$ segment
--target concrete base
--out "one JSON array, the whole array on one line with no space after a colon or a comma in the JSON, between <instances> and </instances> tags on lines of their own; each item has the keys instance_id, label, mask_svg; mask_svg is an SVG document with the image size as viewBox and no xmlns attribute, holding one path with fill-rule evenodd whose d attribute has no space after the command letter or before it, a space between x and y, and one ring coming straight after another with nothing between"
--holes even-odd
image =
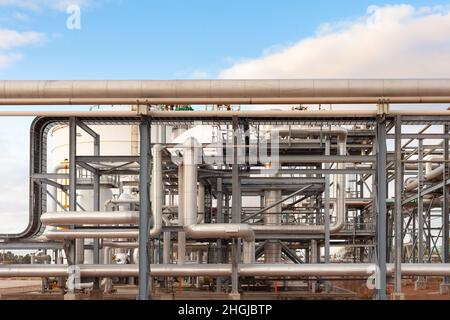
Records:
<instances>
[{"instance_id":1,"label":"concrete base","mask_svg":"<svg viewBox=\"0 0 450 320\"><path fill-rule=\"evenodd\" d=\"M414 289L417 290L421 290L426 289L427 285L427 283L426 279L419 279L415 281L414 285Z\"/></svg>"},{"instance_id":2,"label":"concrete base","mask_svg":"<svg viewBox=\"0 0 450 320\"><path fill-rule=\"evenodd\" d=\"M241 295L238 293L230 293L229 296L231 300L241 300Z\"/></svg>"},{"instance_id":3,"label":"concrete base","mask_svg":"<svg viewBox=\"0 0 450 320\"><path fill-rule=\"evenodd\" d=\"M450 283L441 283L440 286L440 294L442 295L446 295L450 294Z\"/></svg>"},{"instance_id":4,"label":"concrete base","mask_svg":"<svg viewBox=\"0 0 450 320\"><path fill-rule=\"evenodd\" d=\"M405 296L404 293L400 292L401 293L397 293L395 292L391 294L391 300L405 300Z\"/></svg>"}]
</instances>

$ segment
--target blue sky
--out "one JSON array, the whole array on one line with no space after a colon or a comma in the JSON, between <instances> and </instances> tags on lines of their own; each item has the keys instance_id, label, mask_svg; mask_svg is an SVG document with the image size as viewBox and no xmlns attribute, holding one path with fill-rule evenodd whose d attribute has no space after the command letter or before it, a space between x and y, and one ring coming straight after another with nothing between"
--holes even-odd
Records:
<instances>
[{"instance_id":1,"label":"blue sky","mask_svg":"<svg viewBox=\"0 0 450 320\"><path fill-rule=\"evenodd\" d=\"M160 0L143 1L139 0L95 0L82 7L81 30L67 30L66 25L67 14L63 11L45 7L40 10L31 10L12 5L0 6L0 28L45 33L45 40L36 46L17 48L23 58L6 68L0 69L0 77L6 79L96 79L100 78L121 79L144 79L155 78L162 79L204 77L215 78L221 70L230 66L233 61L260 56L265 49L288 45L308 36L314 35L318 27L325 22L336 22L355 18L364 14L370 5L393 4L389 1L346 0L342 1L290 1L233 0L221 1L199 0L184 1ZM442 1L418 1L403 1L416 7L446 4Z\"/></svg>"},{"instance_id":2,"label":"blue sky","mask_svg":"<svg viewBox=\"0 0 450 320\"><path fill-rule=\"evenodd\" d=\"M450 77L450 2L429 0L401 1L350 0L334 1L317 0L313 1L289 0L282 1L244 0L178 0L0 0L0 79L175 79L198 78L339 78L366 77L397 78ZM0 186L0 232L20 232L27 225L28 205L28 133L30 119L0 119L0 175L5 183ZM72 3L81 4L81 30L68 30L66 7Z\"/></svg>"}]
</instances>

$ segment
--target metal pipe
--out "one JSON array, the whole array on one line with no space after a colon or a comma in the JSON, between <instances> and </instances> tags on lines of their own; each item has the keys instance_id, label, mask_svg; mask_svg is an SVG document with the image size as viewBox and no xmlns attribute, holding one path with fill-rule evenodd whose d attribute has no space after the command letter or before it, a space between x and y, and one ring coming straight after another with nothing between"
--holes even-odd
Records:
<instances>
[{"instance_id":1,"label":"metal pipe","mask_svg":"<svg viewBox=\"0 0 450 320\"><path fill-rule=\"evenodd\" d=\"M139 220L139 212L135 211L117 211L111 212L77 211L75 212L59 212L45 213L41 215L41 221L44 225L55 226L81 225L86 224L138 224Z\"/></svg>"},{"instance_id":2,"label":"metal pipe","mask_svg":"<svg viewBox=\"0 0 450 320\"><path fill-rule=\"evenodd\" d=\"M285 137L289 136L297 138L316 136L337 136L338 140L338 153L341 157L346 155L347 136L348 132L345 128L330 128L328 129L308 127L307 128L293 129L289 130L285 129L279 129L279 137ZM253 230L258 233L279 233L290 234L294 233L299 234L321 234L325 232L325 225L280 225L276 226L264 225L252 225ZM340 173L337 177L337 183L335 184L337 201L336 202L336 222L332 225L329 226L330 234L334 234L340 231L344 227L345 223L346 208L345 199L345 175ZM345 169L345 163L338 163L337 166L340 170Z\"/></svg>"},{"instance_id":3,"label":"metal pipe","mask_svg":"<svg viewBox=\"0 0 450 320\"><path fill-rule=\"evenodd\" d=\"M137 229L72 229L70 230L49 230L44 233L44 236L49 240L58 240L73 239L96 238L127 238L138 239L139 233Z\"/></svg>"},{"instance_id":4,"label":"metal pipe","mask_svg":"<svg viewBox=\"0 0 450 320\"><path fill-rule=\"evenodd\" d=\"M152 194L151 198L152 204L153 222L153 226L150 231L149 238L155 238L159 236L162 230L162 210L164 194L163 182L162 167L162 150L165 148L159 144L153 146L153 156L152 177L152 181L151 190Z\"/></svg>"},{"instance_id":5,"label":"metal pipe","mask_svg":"<svg viewBox=\"0 0 450 320\"><path fill-rule=\"evenodd\" d=\"M269 277L284 276L282 277L338 276L367 276L373 274L376 265L372 264L240 264L238 268L239 275L249 277L254 276ZM151 264L151 276L205 276L218 277L216 276L229 277L231 274L231 264L204 264L180 265L172 264L168 265L160 264ZM66 277L68 274L68 265L38 265L0 265L0 277ZM122 265L115 265L111 264L101 265L90 265L79 265L81 277L126 277L138 275L138 266L134 264ZM402 276L450 276L450 263L443 264L402 264ZM394 271L394 264L386 264L387 273L390 277Z\"/></svg>"},{"instance_id":6,"label":"metal pipe","mask_svg":"<svg viewBox=\"0 0 450 320\"><path fill-rule=\"evenodd\" d=\"M197 155L196 153L199 147L197 140L192 137L187 139L184 145L183 163L184 171L184 205L185 219L184 230L188 236L194 239L223 238L221 239L240 238L252 242L254 241L254 233L251 227L246 224L228 224L224 223L220 224L197 224L197 203L196 199L197 195Z\"/></svg>"},{"instance_id":7,"label":"metal pipe","mask_svg":"<svg viewBox=\"0 0 450 320\"><path fill-rule=\"evenodd\" d=\"M167 81L150 80L116 81L0 81L0 104L77 104L156 104L160 103L168 104L215 103L225 104L282 103L377 103L384 101L391 103L399 103L450 102L450 80L446 79L436 80L378 80L366 79L344 80L306 80L189 80Z\"/></svg>"},{"instance_id":8,"label":"metal pipe","mask_svg":"<svg viewBox=\"0 0 450 320\"><path fill-rule=\"evenodd\" d=\"M184 187L185 189L184 180L184 164L180 163L178 167L178 226L184 226L185 222L184 196ZM178 235L178 241L177 254L178 256L177 263L181 265L184 264L186 253L186 235L184 231L179 231L177 237Z\"/></svg>"},{"instance_id":9,"label":"metal pipe","mask_svg":"<svg viewBox=\"0 0 450 320\"><path fill-rule=\"evenodd\" d=\"M139 199L109 199L105 201L104 205L105 211L109 211L110 208L111 210L111 206L116 205L136 204L139 204Z\"/></svg>"},{"instance_id":10,"label":"metal pipe","mask_svg":"<svg viewBox=\"0 0 450 320\"><path fill-rule=\"evenodd\" d=\"M245 118L285 118L296 119L330 117L346 117L350 118L357 117L375 117L377 114L377 110L307 110L303 111L277 110L266 110L262 111L168 111L148 111L147 114L156 120L161 119L169 119L173 120L180 119L205 118L213 118L230 119L234 116ZM10 110L8 111L0 111L0 117L48 117L65 118L69 117L108 118L136 118L137 121L143 114L139 111L42 111L16 111ZM386 113L387 116L450 116L450 110L418 110L414 111L406 110L391 110ZM18 105L29 105L26 103L22 103ZM43 103L45 106L49 103ZM329 103L337 103L332 101Z\"/></svg>"}]
</instances>

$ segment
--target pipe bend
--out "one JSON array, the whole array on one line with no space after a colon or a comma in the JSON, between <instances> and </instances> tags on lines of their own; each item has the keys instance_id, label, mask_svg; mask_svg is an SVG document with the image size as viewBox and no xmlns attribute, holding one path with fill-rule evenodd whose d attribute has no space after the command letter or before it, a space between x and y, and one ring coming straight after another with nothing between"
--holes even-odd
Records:
<instances>
[{"instance_id":1,"label":"pipe bend","mask_svg":"<svg viewBox=\"0 0 450 320\"><path fill-rule=\"evenodd\" d=\"M162 231L162 224L163 219L162 216L162 211L164 192L163 184L162 165L162 152L164 148L161 144L157 144L153 146L153 155L152 176L151 191L152 207L153 219L154 223L152 227L149 232L149 237L154 238L158 237Z\"/></svg>"}]
</instances>

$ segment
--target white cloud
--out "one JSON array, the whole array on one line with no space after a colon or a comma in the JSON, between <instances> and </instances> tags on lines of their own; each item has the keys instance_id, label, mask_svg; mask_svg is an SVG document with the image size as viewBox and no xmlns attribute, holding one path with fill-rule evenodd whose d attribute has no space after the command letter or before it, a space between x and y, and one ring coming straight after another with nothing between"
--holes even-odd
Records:
<instances>
[{"instance_id":1,"label":"white cloud","mask_svg":"<svg viewBox=\"0 0 450 320\"><path fill-rule=\"evenodd\" d=\"M72 5L85 6L89 3L90 0L0 0L0 6L5 6L16 7L24 9L27 9L35 11L40 11L47 8L62 11L66 11L67 8Z\"/></svg>"},{"instance_id":2,"label":"white cloud","mask_svg":"<svg viewBox=\"0 0 450 320\"><path fill-rule=\"evenodd\" d=\"M351 21L343 21L336 23L326 23L319 27L315 35L301 40L292 45L273 51L276 45L264 51L260 57L238 62L220 73L219 78L354 78L369 77L388 78L392 77L407 78L447 77L450 73L450 6L443 6L418 8L408 5L389 5L381 7L370 6L365 15Z\"/></svg>"},{"instance_id":3,"label":"white cloud","mask_svg":"<svg viewBox=\"0 0 450 320\"><path fill-rule=\"evenodd\" d=\"M42 43L45 38L44 33L34 32L19 32L15 30L7 29L0 29L0 50L8 50L23 46L36 45Z\"/></svg>"},{"instance_id":4,"label":"white cloud","mask_svg":"<svg viewBox=\"0 0 450 320\"><path fill-rule=\"evenodd\" d=\"M0 29L0 70L5 68L9 66L13 63L22 58L22 54L15 51L18 48L29 46L34 46L40 44L45 41L46 37L45 34L37 32L19 32L15 30L7 29Z\"/></svg>"}]
</instances>

